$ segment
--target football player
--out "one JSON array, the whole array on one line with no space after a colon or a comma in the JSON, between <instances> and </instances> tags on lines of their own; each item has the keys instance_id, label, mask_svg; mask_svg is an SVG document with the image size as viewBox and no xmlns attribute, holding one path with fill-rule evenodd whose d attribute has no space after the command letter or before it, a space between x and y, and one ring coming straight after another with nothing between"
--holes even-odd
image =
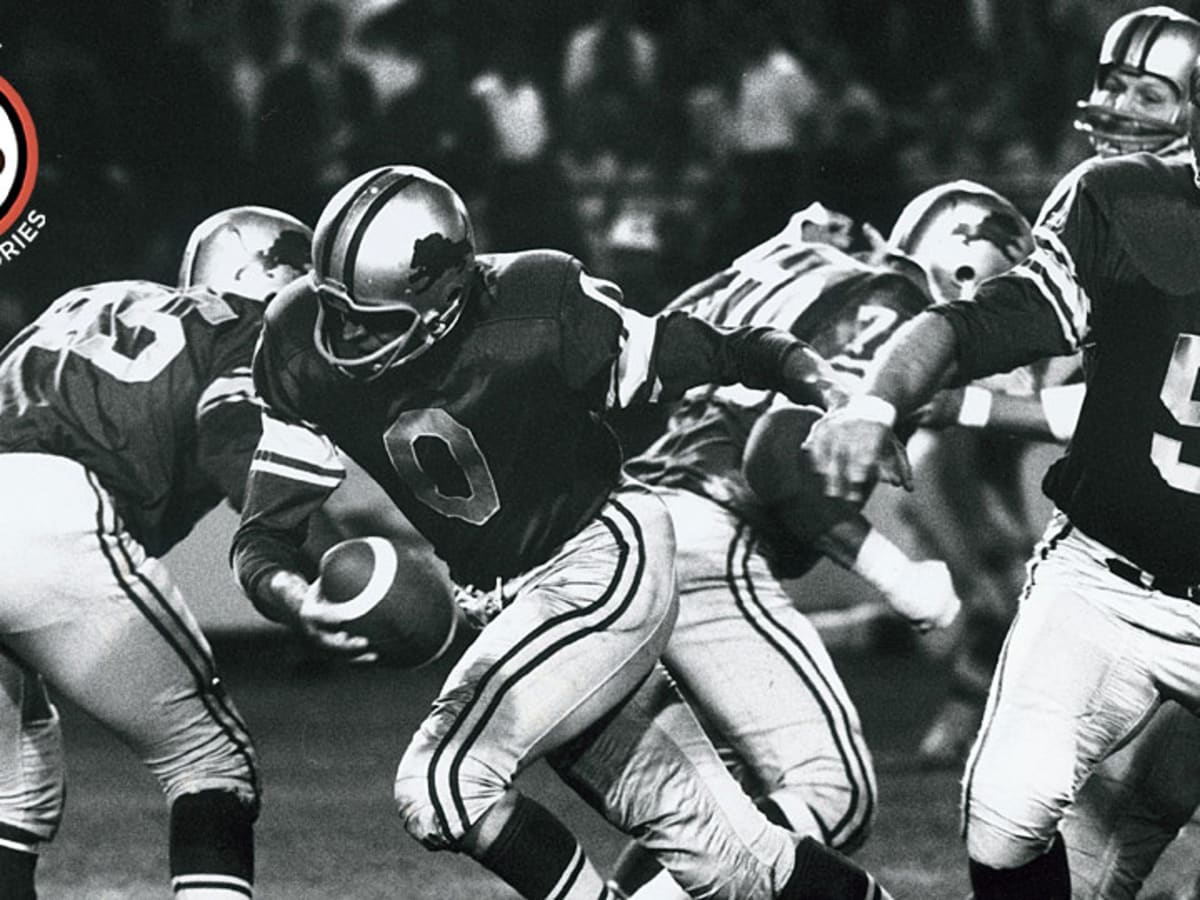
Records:
<instances>
[{"instance_id":1,"label":"football player","mask_svg":"<svg viewBox=\"0 0 1200 900\"><path fill-rule=\"evenodd\" d=\"M128 743L157 779L169 805L169 866L176 898L247 898L253 893L254 825L259 806L259 772L251 739L216 670L210 647L160 559L223 497L239 505L259 427L249 367L267 297L308 269L310 230L288 214L245 206L218 214L199 226L188 241L179 289L145 281L121 281L82 287L60 297L0 353L0 531L9 560L0 572L0 897L32 899L39 848L54 837L62 815L65 786L59 719L42 679Z\"/></svg>"},{"instance_id":2,"label":"football player","mask_svg":"<svg viewBox=\"0 0 1200 900\"><path fill-rule=\"evenodd\" d=\"M719 747L727 751L751 794L772 820L848 853L861 845L877 808L875 774L858 715L816 630L779 580L799 578L824 554L870 581L896 609L922 630L948 625L960 604L945 563L912 560L852 507L822 499L821 483L806 470L796 449L817 414L769 391L705 385L682 398L662 436L625 468L656 487L675 520L681 611L662 659ZM812 346L850 381L862 377L878 345L930 302L968 295L979 279L1009 269L1032 248L1029 224L1007 200L975 182L953 181L923 192L905 207L878 266L867 265L825 242L808 239L827 216L818 206L797 213L783 230L686 292L668 308L686 310L719 326L768 325L787 329ZM624 853L613 879L625 894L639 899L681 895L632 847Z\"/></svg>"},{"instance_id":3,"label":"football player","mask_svg":"<svg viewBox=\"0 0 1200 900\"><path fill-rule=\"evenodd\" d=\"M1130 745L1101 765L1083 789L1063 824L1076 900L1099 898L1134 898L1165 848L1200 805L1200 722L1177 703L1168 701ZM1107 31L1100 51L1093 90L1088 99L1080 102L1076 127L1088 135L1097 156L1109 157L1125 153L1150 152L1163 159L1188 161L1191 154L1186 137L1192 65L1200 52L1200 22L1167 6L1149 6L1118 18ZM983 393L979 386L966 389L971 398L968 420L977 427L1025 434L1036 439L1066 441L1073 433L1084 391L1081 379L1077 356L1056 365L1057 375L1043 382L1030 399ZM961 690L959 703L930 732L928 747L932 755L943 755L958 748L983 712L966 690ZM968 640L959 671L990 672L995 656L986 649L1000 646L1000 638L987 636L1010 617L966 620L983 639ZM954 419L962 397L934 415L942 423Z\"/></svg>"},{"instance_id":4,"label":"football player","mask_svg":"<svg viewBox=\"0 0 1200 900\"><path fill-rule=\"evenodd\" d=\"M948 511L953 504L940 503L937 516L922 516L931 535L950 535L956 546L978 557L971 565L951 565L957 571L983 572L987 578L972 588L968 603L964 640L955 657L951 698L925 735L920 752L927 762L951 765L962 760L980 718L988 681L1013 610L1009 598L1017 596L1023 577L1023 558L1037 537L1013 487L1017 482L1024 445L985 437L957 439L972 450L974 442L987 451L973 467L984 481L994 503L979 505L1005 512L982 537L962 542L952 536L960 533L977 534L973 516ZM1075 127L1087 135L1096 155L1104 157L1133 152L1152 152L1164 159L1185 158L1189 151L1184 137L1189 107L1187 82L1191 64L1200 51L1200 22L1167 6L1150 6L1119 17L1105 33L1089 98L1079 101ZM1082 382L1077 356L1021 371L1026 383L1018 385L1015 374L990 381L990 387L1003 391L1019 387L1046 400L1059 439L1070 434L1071 412L1079 403L1056 390L1060 384ZM940 473L963 468L962 461L932 460L928 468L942 489L932 497L954 497L949 478L940 477ZM982 416L986 395L975 392L967 414L972 422ZM942 442L953 452L952 436ZM953 529L939 526L942 521L954 523ZM1003 430L992 425L986 431Z\"/></svg>"},{"instance_id":5,"label":"football player","mask_svg":"<svg viewBox=\"0 0 1200 900\"><path fill-rule=\"evenodd\" d=\"M859 395L816 425L807 445L832 495L854 499L877 477L890 479L877 465L896 451L888 441L891 423L929 398L936 388L1052 356L1084 351L1086 391L1072 440L1042 484L1058 509L1031 561L1026 587L992 682L984 720L964 774L964 828L975 898L1071 897L1071 878L1059 823L1096 764L1138 733L1167 698L1200 708L1200 586L1200 557L1194 535L1200 524L1200 484L1192 448L1198 419L1193 412L1200 311L1194 248L1200 230L1196 163L1139 154L1089 160L1063 179L1048 198L1035 227L1035 250L1027 262L981 286L973 303L935 307L917 317L890 342ZM1190 117L1188 140L1194 150L1200 138L1200 117ZM1195 103L1200 74L1193 66L1186 96Z\"/></svg>"},{"instance_id":6,"label":"football player","mask_svg":"<svg viewBox=\"0 0 1200 900\"><path fill-rule=\"evenodd\" d=\"M463 201L451 187L422 168L389 165L363 174L338 191L321 214L313 243L314 274L282 291L268 310L253 372L265 408L263 436L251 467L246 503L232 549L238 579L259 610L333 650L360 651L330 633L319 581L310 585L293 562L304 524L342 478L334 443L365 468L433 545L457 582L504 597L452 671L431 711L399 762L394 795L406 829L427 848L469 854L526 898L607 898L609 890L568 829L551 812L512 786L518 771L545 757L619 824L653 844L678 821L694 831L687 842L657 845L661 861L696 895L719 897L886 897L866 872L816 841L794 839L758 813L742 794L739 808L713 809L707 784L697 781L685 797L700 805L699 815L669 789L694 771L674 741L642 721L626 730L624 700L669 686L648 678L676 619L674 537L668 512L650 489L622 475L620 450L603 417L610 410L678 395L698 383L718 382L781 390L795 401L823 404L843 395L832 372L808 347L784 331L753 326L721 331L682 311L651 319L623 306L617 286L587 273L576 259L551 250L476 256L472 226Z\"/></svg>"}]
</instances>

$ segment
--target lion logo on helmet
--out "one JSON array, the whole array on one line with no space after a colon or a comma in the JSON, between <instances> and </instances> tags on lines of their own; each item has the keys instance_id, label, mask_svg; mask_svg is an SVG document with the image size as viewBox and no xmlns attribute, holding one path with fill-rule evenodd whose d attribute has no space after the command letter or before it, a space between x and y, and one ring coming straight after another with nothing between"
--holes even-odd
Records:
<instances>
[{"instance_id":1,"label":"lion logo on helmet","mask_svg":"<svg viewBox=\"0 0 1200 900\"><path fill-rule=\"evenodd\" d=\"M962 237L964 243L968 245L977 241L985 241L992 244L1011 262L1015 264L1027 256L1026 239L1021 227L1021 223L1008 214L998 211L991 211L979 222L960 222L951 233L957 237Z\"/></svg>"},{"instance_id":2,"label":"lion logo on helmet","mask_svg":"<svg viewBox=\"0 0 1200 900\"><path fill-rule=\"evenodd\" d=\"M433 233L417 240L414 245L409 282L419 294L435 284L447 273L461 270L467 264L472 252L472 243L469 235L457 241L451 241L440 233Z\"/></svg>"}]
</instances>

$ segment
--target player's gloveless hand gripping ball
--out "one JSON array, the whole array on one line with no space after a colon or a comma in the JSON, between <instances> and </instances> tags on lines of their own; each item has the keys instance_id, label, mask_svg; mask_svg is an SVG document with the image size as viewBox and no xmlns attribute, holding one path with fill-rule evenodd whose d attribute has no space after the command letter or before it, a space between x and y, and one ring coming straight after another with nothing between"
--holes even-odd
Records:
<instances>
[{"instance_id":1,"label":"player's gloveless hand gripping ball","mask_svg":"<svg viewBox=\"0 0 1200 900\"><path fill-rule=\"evenodd\" d=\"M343 627L348 633L367 638L380 663L406 669L424 666L438 659L453 643L457 626L451 583L438 561L425 552L385 538L372 536L345 540L326 550L320 561L321 591L328 603L337 607L342 614Z\"/></svg>"}]
</instances>

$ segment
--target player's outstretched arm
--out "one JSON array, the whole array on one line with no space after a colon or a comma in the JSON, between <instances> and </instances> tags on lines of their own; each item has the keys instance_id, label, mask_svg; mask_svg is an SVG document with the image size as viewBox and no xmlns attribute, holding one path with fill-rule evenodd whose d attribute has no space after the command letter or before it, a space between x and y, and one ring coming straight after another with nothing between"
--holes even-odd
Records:
<instances>
[{"instance_id":1,"label":"player's outstretched arm","mask_svg":"<svg viewBox=\"0 0 1200 900\"><path fill-rule=\"evenodd\" d=\"M919 409L913 418L915 424L929 428L963 426L1025 437L1035 440L1065 442L1073 435L1085 394L1085 384L1080 383L1046 388L1034 396L1018 395L992 391L975 385L939 391L931 401Z\"/></svg>"},{"instance_id":2,"label":"player's outstretched arm","mask_svg":"<svg viewBox=\"0 0 1200 900\"><path fill-rule=\"evenodd\" d=\"M891 430L894 423L926 403L939 388L952 382L956 372L956 333L943 318L925 313L903 326L879 353L876 367L867 374L861 389L842 406L831 411L814 426L805 445L817 472L823 477L827 495L862 503L871 485L879 481L911 487L911 469L905 464L895 465L897 440Z\"/></svg>"}]
</instances>

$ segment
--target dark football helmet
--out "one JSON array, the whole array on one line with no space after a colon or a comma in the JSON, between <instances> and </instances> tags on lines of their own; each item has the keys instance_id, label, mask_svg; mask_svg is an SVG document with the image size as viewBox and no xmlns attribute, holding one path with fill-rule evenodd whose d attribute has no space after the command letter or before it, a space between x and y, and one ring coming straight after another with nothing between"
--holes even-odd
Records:
<instances>
[{"instance_id":1,"label":"dark football helmet","mask_svg":"<svg viewBox=\"0 0 1200 900\"><path fill-rule=\"evenodd\" d=\"M185 289L199 286L265 301L288 283L310 271L312 230L298 219L279 210L255 206L241 206L224 210L209 217L193 230L187 242L180 267L178 285Z\"/></svg>"},{"instance_id":2,"label":"dark football helmet","mask_svg":"<svg viewBox=\"0 0 1200 900\"><path fill-rule=\"evenodd\" d=\"M449 185L422 168L392 164L360 175L336 193L322 212L315 231L313 279L319 304L314 338L319 352L330 362L359 377L374 378L386 370L420 356L454 327L461 315L469 279L474 271L475 247L473 228L464 202Z\"/></svg>"},{"instance_id":3,"label":"dark football helmet","mask_svg":"<svg viewBox=\"0 0 1200 900\"><path fill-rule=\"evenodd\" d=\"M909 202L900 213L887 242L888 255L912 261L924 271L932 300L938 303L971 298L979 281L1006 271L1024 259L1033 249L1032 229L1028 221L1012 203L994 191L973 181L955 180L928 189Z\"/></svg>"},{"instance_id":4,"label":"dark football helmet","mask_svg":"<svg viewBox=\"0 0 1200 900\"><path fill-rule=\"evenodd\" d=\"M1087 134L1097 155L1112 156L1141 151L1160 152L1186 134L1190 72L1200 52L1200 21L1161 4L1122 15L1107 30L1101 48L1092 92L1087 100L1079 101L1075 127ZM1128 79L1154 75L1169 90L1162 97L1136 97L1136 87Z\"/></svg>"}]
</instances>

